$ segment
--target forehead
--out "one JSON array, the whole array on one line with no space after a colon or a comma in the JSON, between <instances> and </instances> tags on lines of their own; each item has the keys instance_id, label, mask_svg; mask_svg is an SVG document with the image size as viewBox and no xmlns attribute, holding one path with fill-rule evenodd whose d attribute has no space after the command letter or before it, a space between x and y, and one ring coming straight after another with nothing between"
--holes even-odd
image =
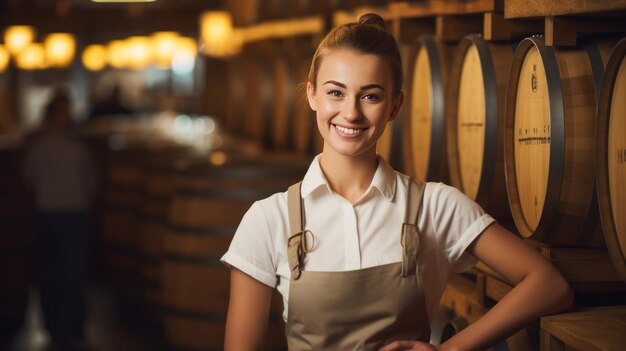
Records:
<instances>
[{"instance_id":1,"label":"forehead","mask_svg":"<svg viewBox=\"0 0 626 351\"><path fill-rule=\"evenodd\" d=\"M347 85L356 84L354 85L379 84L385 86L392 86L392 74L390 64L383 58L377 55L359 53L353 50L345 49L328 50L324 55L319 68L316 84L322 84L329 80L337 81Z\"/></svg>"}]
</instances>

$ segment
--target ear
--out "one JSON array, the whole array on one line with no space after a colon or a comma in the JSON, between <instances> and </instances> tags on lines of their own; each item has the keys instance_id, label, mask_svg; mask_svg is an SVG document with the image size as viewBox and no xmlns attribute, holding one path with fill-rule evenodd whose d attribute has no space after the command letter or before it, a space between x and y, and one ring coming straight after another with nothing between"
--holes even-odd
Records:
<instances>
[{"instance_id":1,"label":"ear","mask_svg":"<svg viewBox=\"0 0 626 351\"><path fill-rule=\"evenodd\" d=\"M317 105L315 93L315 88L314 88L312 83L311 82L307 82L307 87L306 91L307 95L307 99L310 107L313 111L317 111Z\"/></svg>"},{"instance_id":2,"label":"ear","mask_svg":"<svg viewBox=\"0 0 626 351\"><path fill-rule=\"evenodd\" d=\"M388 120L390 122L396 119L404 101L404 94L405 93L401 92L400 93L394 100L391 112L389 117Z\"/></svg>"}]
</instances>

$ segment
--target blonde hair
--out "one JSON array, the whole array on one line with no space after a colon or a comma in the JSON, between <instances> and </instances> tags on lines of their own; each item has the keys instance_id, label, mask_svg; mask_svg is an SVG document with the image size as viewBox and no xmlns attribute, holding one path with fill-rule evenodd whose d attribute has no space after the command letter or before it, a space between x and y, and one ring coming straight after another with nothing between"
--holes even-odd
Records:
<instances>
[{"instance_id":1,"label":"blonde hair","mask_svg":"<svg viewBox=\"0 0 626 351\"><path fill-rule=\"evenodd\" d=\"M385 23L382 17L377 14L369 13L359 17L358 21L345 24L335 28L329 32L319 45L313 57L308 76L308 80L316 89L316 80L321 63L326 53L331 50L336 49L350 49L359 53L376 55L382 57L389 63L392 70L393 80L393 97L397 96L401 90L403 78L401 58L397 44L392 34L386 30Z\"/></svg>"}]
</instances>

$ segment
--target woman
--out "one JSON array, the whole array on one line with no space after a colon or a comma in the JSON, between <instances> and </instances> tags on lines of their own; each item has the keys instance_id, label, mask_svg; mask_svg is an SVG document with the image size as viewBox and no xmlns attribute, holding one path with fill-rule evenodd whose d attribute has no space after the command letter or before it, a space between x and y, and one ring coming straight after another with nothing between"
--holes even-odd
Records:
<instances>
[{"instance_id":1,"label":"woman","mask_svg":"<svg viewBox=\"0 0 626 351\"><path fill-rule=\"evenodd\" d=\"M223 260L231 268L231 289L225 340L225 350L254 350L262 348L268 317L272 289L276 287L283 297L289 350L467 350L484 349L544 314L556 312L571 305L572 294L568 283L547 261L498 224L477 205L456 189L441 184L416 182L393 170L376 152L376 144L388 122L396 117L403 103L401 62L397 46L380 16L369 13L357 22L334 28L320 44L313 59L307 85L308 102L317 115L318 128L324 140L323 152L315 158L302 182L281 193L255 203L244 217ZM517 286L483 317L438 347L429 344L429 325L449 274L471 269L478 258Z\"/></svg>"}]
</instances>

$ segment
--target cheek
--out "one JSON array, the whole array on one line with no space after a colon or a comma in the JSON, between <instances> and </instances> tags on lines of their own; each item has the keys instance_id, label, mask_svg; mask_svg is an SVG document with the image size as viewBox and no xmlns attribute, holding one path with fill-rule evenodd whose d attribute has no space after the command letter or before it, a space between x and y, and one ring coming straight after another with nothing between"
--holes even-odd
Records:
<instances>
[{"instance_id":1,"label":"cheek","mask_svg":"<svg viewBox=\"0 0 626 351\"><path fill-rule=\"evenodd\" d=\"M391 112L389 108L388 107L381 104L376 104L378 105L366 105L363 109L364 114L370 118L376 120L385 119L385 120L390 116Z\"/></svg>"},{"instance_id":2,"label":"cheek","mask_svg":"<svg viewBox=\"0 0 626 351\"><path fill-rule=\"evenodd\" d=\"M331 113L338 110L337 103L322 98L317 100L318 113L325 114Z\"/></svg>"}]
</instances>

